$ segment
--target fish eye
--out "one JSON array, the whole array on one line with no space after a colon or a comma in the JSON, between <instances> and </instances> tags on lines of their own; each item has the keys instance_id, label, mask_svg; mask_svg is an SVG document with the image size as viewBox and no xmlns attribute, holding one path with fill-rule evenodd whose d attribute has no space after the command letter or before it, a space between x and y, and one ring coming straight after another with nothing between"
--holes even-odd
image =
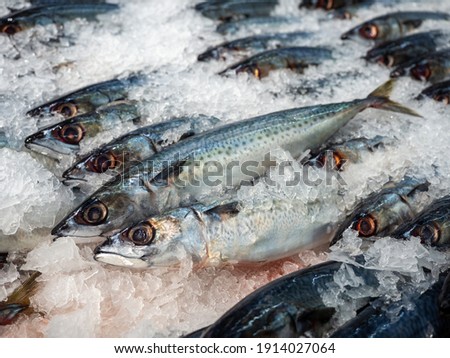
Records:
<instances>
[{"instance_id":1,"label":"fish eye","mask_svg":"<svg viewBox=\"0 0 450 358\"><path fill-rule=\"evenodd\" d=\"M384 65L388 67L392 67L394 65L394 61L395 61L393 56L389 55L385 56L380 56L377 61L380 64Z\"/></svg>"},{"instance_id":2,"label":"fish eye","mask_svg":"<svg viewBox=\"0 0 450 358\"><path fill-rule=\"evenodd\" d=\"M109 152L105 152L107 153L102 153L91 158L87 163L87 169L88 169L93 172L99 173L103 173L107 171L109 169L114 169L118 164L118 160L117 162L116 158L113 153Z\"/></svg>"},{"instance_id":3,"label":"fish eye","mask_svg":"<svg viewBox=\"0 0 450 358\"><path fill-rule=\"evenodd\" d=\"M432 98L435 98L433 99L439 102L442 102L447 105L450 103L450 96L448 95L436 95Z\"/></svg>"},{"instance_id":4,"label":"fish eye","mask_svg":"<svg viewBox=\"0 0 450 358\"><path fill-rule=\"evenodd\" d=\"M432 223L434 224L429 224L422 227L418 230L417 235L418 236L420 237L422 242L433 245L437 245L439 242L441 234L440 230L438 226L439 225Z\"/></svg>"},{"instance_id":5,"label":"fish eye","mask_svg":"<svg viewBox=\"0 0 450 358\"><path fill-rule=\"evenodd\" d=\"M10 24L5 24L0 27L0 32L4 33L8 35L13 35L17 33L18 32L22 31L21 27L19 25L12 23L8 23Z\"/></svg>"},{"instance_id":6,"label":"fish eye","mask_svg":"<svg viewBox=\"0 0 450 358\"><path fill-rule=\"evenodd\" d=\"M343 165L346 163L346 158L339 152L334 150L333 155L334 166L338 171L342 170Z\"/></svg>"},{"instance_id":7,"label":"fish eye","mask_svg":"<svg viewBox=\"0 0 450 358\"><path fill-rule=\"evenodd\" d=\"M106 219L108 215L108 210L106 206L100 201L96 200L87 207L83 208L77 215L74 220L79 224L84 225L99 225L103 223Z\"/></svg>"},{"instance_id":8,"label":"fish eye","mask_svg":"<svg viewBox=\"0 0 450 358\"><path fill-rule=\"evenodd\" d=\"M261 72L259 68L258 67L254 67L252 70L252 74L257 78L260 79L261 77Z\"/></svg>"},{"instance_id":9,"label":"fish eye","mask_svg":"<svg viewBox=\"0 0 450 358\"><path fill-rule=\"evenodd\" d=\"M66 124L59 129L59 131L58 135L61 140L66 143L74 145L78 144L83 138L84 136L84 129L81 125L77 124Z\"/></svg>"},{"instance_id":10,"label":"fish eye","mask_svg":"<svg viewBox=\"0 0 450 358\"><path fill-rule=\"evenodd\" d=\"M78 108L75 104L71 102L66 102L68 103L61 103L54 107L53 111L58 113L62 115L66 118L69 118L75 116L78 112Z\"/></svg>"},{"instance_id":11,"label":"fish eye","mask_svg":"<svg viewBox=\"0 0 450 358\"><path fill-rule=\"evenodd\" d=\"M375 219L375 218L370 215L368 215L359 219L354 226L354 229L358 232L359 236L365 237L369 237L375 235L377 231L377 223Z\"/></svg>"},{"instance_id":12,"label":"fish eye","mask_svg":"<svg viewBox=\"0 0 450 358\"><path fill-rule=\"evenodd\" d=\"M379 31L377 25L370 23L363 26L359 29L359 32L361 36L367 39L376 39L378 36Z\"/></svg>"},{"instance_id":13,"label":"fish eye","mask_svg":"<svg viewBox=\"0 0 450 358\"><path fill-rule=\"evenodd\" d=\"M146 223L142 224L140 224L130 229L126 234L127 238L136 245L146 245L148 244L154 239L156 231L154 229L150 224Z\"/></svg>"},{"instance_id":14,"label":"fish eye","mask_svg":"<svg viewBox=\"0 0 450 358\"><path fill-rule=\"evenodd\" d=\"M420 64L411 69L411 75L416 79L422 81L427 81L431 76L432 72L428 64Z\"/></svg>"}]
</instances>

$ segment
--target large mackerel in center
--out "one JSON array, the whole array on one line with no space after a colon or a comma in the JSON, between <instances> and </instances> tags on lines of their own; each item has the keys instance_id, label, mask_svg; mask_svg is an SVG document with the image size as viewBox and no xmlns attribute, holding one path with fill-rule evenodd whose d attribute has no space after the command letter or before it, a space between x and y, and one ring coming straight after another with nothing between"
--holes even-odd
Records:
<instances>
[{"instance_id":1,"label":"large mackerel in center","mask_svg":"<svg viewBox=\"0 0 450 358\"><path fill-rule=\"evenodd\" d=\"M250 180L262 175L271 165L268 155L270 151L279 147L290 152L295 157L310 149L316 149L361 111L370 107L419 116L417 113L390 100L388 96L392 89L394 82L389 81L378 88L366 98L346 102L298 108L272 113L229 124L203 133L187 139L163 151L152 156L140 164L129 169L128 173L106 184L66 217L53 229L52 234L60 236L93 236L102 235L124 228L130 223L137 222L149 216L183 205L188 205L199 199L208 198L205 194L210 193L213 185L219 190L228 187L236 187L246 180ZM207 182L205 174L209 168L217 174ZM247 163L246 169L242 166Z\"/></svg>"}]
</instances>

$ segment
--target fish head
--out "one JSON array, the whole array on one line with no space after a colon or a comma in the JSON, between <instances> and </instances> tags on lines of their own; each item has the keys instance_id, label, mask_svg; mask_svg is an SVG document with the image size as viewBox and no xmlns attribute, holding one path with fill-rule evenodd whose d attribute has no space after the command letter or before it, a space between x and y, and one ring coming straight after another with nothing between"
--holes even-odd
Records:
<instances>
[{"instance_id":1,"label":"fish head","mask_svg":"<svg viewBox=\"0 0 450 358\"><path fill-rule=\"evenodd\" d=\"M15 18L11 17L4 17L0 19L0 33L2 33L9 36L12 36L21 31L25 30L24 26L18 21Z\"/></svg>"},{"instance_id":2,"label":"fish head","mask_svg":"<svg viewBox=\"0 0 450 358\"><path fill-rule=\"evenodd\" d=\"M316 167L320 168L324 168L332 170L343 171L344 167L348 160L348 157L343 150L335 149L330 150L325 150L320 153L315 157L307 162Z\"/></svg>"},{"instance_id":3,"label":"fish head","mask_svg":"<svg viewBox=\"0 0 450 358\"><path fill-rule=\"evenodd\" d=\"M308 8L319 8L327 10L331 10L331 9L335 8L335 0L304 0L300 3L299 8L305 7Z\"/></svg>"},{"instance_id":4,"label":"fish head","mask_svg":"<svg viewBox=\"0 0 450 358\"><path fill-rule=\"evenodd\" d=\"M9 304L4 307L0 308L0 326L5 325L11 324L17 317L18 314L28 308L28 306L27 305L17 304Z\"/></svg>"},{"instance_id":5,"label":"fish head","mask_svg":"<svg viewBox=\"0 0 450 358\"><path fill-rule=\"evenodd\" d=\"M123 163L123 156L120 150L114 150L114 148L105 147L105 148L95 150L80 159L62 174L63 178L68 181L89 181L89 179L100 178L104 173L117 175L122 167Z\"/></svg>"},{"instance_id":6,"label":"fish head","mask_svg":"<svg viewBox=\"0 0 450 358\"><path fill-rule=\"evenodd\" d=\"M185 241L186 235L183 234L183 218L188 215L189 209L181 208L175 210L164 216L156 216L129 227L111 236L102 244L96 248L94 257L98 261L117 266L133 267L137 268L148 267L169 267L179 264L181 259L185 255L186 251Z\"/></svg>"},{"instance_id":7,"label":"fish head","mask_svg":"<svg viewBox=\"0 0 450 358\"><path fill-rule=\"evenodd\" d=\"M432 220L428 220L414 224L408 230L403 233L402 238L408 238L412 236L420 238L422 244L429 246L432 246L440 248L450 248L450 222L443 217L439 217Z\"/></svg>"},{"instance_id":8,"label":"fish head","mask_svg":"<svg viewBox=\"0 0 450 358\"><path fill-rule=\"evenodd\" d=\"M57 154L69 155L76 152L80 149L80 142L86 137L86 126L82 123L69 120L58 123L58 124L49 126L29 136L25 140L25 146L29 149L49 155L59 155Z\"/></svg>"},{"instance_id":9,"label":"fish head","mask_svg":"<svg viewBox=\"0 0 450 358\"><path fill-rule=\"evenodd\" d=\"M70 97L64 97L59 99L39 106L27 112L27 115L32 116L46 116L54 114L59 114L66 118L71 118L83 113L86 113L90 111L96 109L87 103L83 101L78 101Z\"/></svg>"},{"instance_id":10,"label":"fish head","mask_svg":"<svg viewBox=\"0 0 450 358\"><path fill-rule=\"evenodd\" d=\"M212 48L207 49L205 52L204 52L199 55L198 54L197 60L203 62L205 62L214 59L214 60L218 60L222 58L221 54L218 48L216 47Z\"/></svg>"},{"instance_id":11,"label":"fish head","mask_svg":"<svg viewBox=\"0 0 450 358\"><path fill-rule=\"evenodd\" d=\"M419 61L409 61L398 66L391 72L390 76L394 78L402 76L409 75L414 79L420 81L429 81L433 82L437 79L445 77L445 71L441 65L439 61L435 61L432 59L424 59Z\"/></svg>"},{"instance_id":12,"label":"fish head","mask_svg":"<svg viewBox=\"0 0 450 358\"><path fill-rule=\"evenodd\" d=\"M59 237L72 236L86 237L103 236L110 233L124 228L133 220L139 220L143 218L142 210L152 210L144 205L149 199L149 193L138 183L134 185L127 182L123 181L121 176L118 176L107 183L85 201L77 208L70 213L57 225L52 229L52 234Z\"/></svg>"},{"instance_id":13,"label":"fish head","mask_svg":"<svg viewBox=\"0 0 450 358\"><path fill-rule=\"evenodd\" d=\"M379 64L388 67L392 67L398 63L401 59L396 58L395 54L391 52L389 48L383 47L375 47L367 52L365 57L364 58L366 61Z\"/></svg>"},{"instance_id":14,"label":"fish head","mask_svg":"<svg viewBox=\"0 0 450 358\"><path fill-rule=\"evenodd\" d=\"M367 41L374 41L377 43L384 41L388 35L390 31L388 26L384 22L379 19L374 19L365 22L357 26L342 34L341 37L342 40L355 40L361 42L367 43Z\"/></svg>"}]
</instances>

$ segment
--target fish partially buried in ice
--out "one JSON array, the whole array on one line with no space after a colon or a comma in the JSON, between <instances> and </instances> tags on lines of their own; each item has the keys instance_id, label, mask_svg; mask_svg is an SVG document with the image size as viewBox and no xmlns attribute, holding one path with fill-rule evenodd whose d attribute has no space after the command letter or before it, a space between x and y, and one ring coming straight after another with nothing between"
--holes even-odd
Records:
<instances>
[{"instance_id":1,"label":"fish partially buried in ice","mask_svg":"<svg viewBox=\"0 0 450 358\"><path fill-rule=\"evenodd\" d=\"M445 104L450 104L450 80L440 82L430 86L423 90L419 96L418 95L418 99L422 99L425 96L430 97L439 102L441 102Z\"/></svg>"},{"instance_id":2,"label":"fish partially buried in ice","mask_svg":"<svg viewBox=\"0 0 450 358\"><path fill-rule=\"evenodd\" d=\"M368 108L374 108L418 116L416 112L390 100L388 96L393 87L393 82L389 81L378 88L366 98L346 102L291 109L264 115L225 125L186 139L152 156L138 165L130 168L128 173L107 183L77 208L67 215L52 231L53 236L81 236L85 237L103 235L122 229L130 224L170 209L195 203L198 198L209 196L213 187L215 191L238 186L243 182L256 178L264 174L273 163L270 159L270 151L280 146L294 157L298 157L308 149L315 150L360 112ZM250 170L242 170L236 163L253 163ZM223 168L219 173L214 172L214 182L209 175L212 162L212 169Z\"/></svg>"},{"instance_id":3,"label":"fish partially buried in ice","mask_svg":"<svg viewBox=\"0 0 450 358\"><path fill-rule=\"evenodd\" d=\"M413 59L399 65L391 72L390 76L394 78L401 76L409 75L414 79L421 81L427 81L434 83L444 80L450 76L450 48L430 53L421 57Z\"/></svg>"},{"instance_id":4,"label":"fish partially buried in ice","mask_svg":"<svg viewBox=\"0 0 450 358\"><path fill-rule=\"evenodd\" d=\"M136 101L117 101L97 109L96 111L74 117L44 128L29 136L25 140L25 146L30 149L50 156L58 158L62 155L78 154L81 145L86 139L95 137L100 133L116 126L121 123L132 122L136 124L140 122L141 118Z\"/></svg>"},{"instance_id":5,"label":"fish partially buried in ice","mask_svg":"<svg viewBox=\"0 0 450 358\"><path fill-rule=\"evenodd\" d=\"M280 33L272 34L251 36L237 39L232 41L225 42L213 47L209 48L198 56L198 61L208 61L214 59L216 60L221 59L225 59L227 55L236 53L241 54L249 54L271 49L292 45L300 39L311 37L312 33L308 32L300 31L296 32Z\"/></svg>"},{"instance_id":6,"label":"fish partially buried in ice","mask_svg":"<svg viewBox=\"0 0 450 358\"><path fill-rule=\"evenodd\" d=\"M335 308L327 306L323 300L323 292L330 289L334 282L335 274L342 269L348 270L358 279L359 284L377 287L378 283L374 271L351 265L333 261L328 261L284 276L267 284L253 292L239 302L203 331L201 337L209 338L216 337L241 338L276 338L321 337L328 328L327 324L335 312ZM348 297L343 297L344 301L356 299Z\"/></svg>"},{"instance_id":7,"label":"fish partially buried in ice","mask_svg":"<svg viewBox=\"0 0 450 358\"><path fill-rule=\"evenodd\" d=\"M199 12L204 16L212 19L227 20L235 18L239 18L260 17L269 16L278 3L278 0L227 0L225 1L207 1L199 3L195 5L195 10Z\"/></svg>"},{"instance_id":8,"label":"fish partially buried in ice","mask_svg":"<svg viewBox=\"0 0 450 358\"><path fill-rule=\"evenodd\" d=\"M395 184L391 182L387 183L382 190L371 195L362 201L340 226L335 235L332 241L332 245L341 239L343 232L349 228L358 232L358 235L362 237L371 237L391 234L394 230L402 224L412 220L417 214L415 207L416 193L428 190L429 184L426 180L421 180L406 177L399 183Z\"/></svg>"},{"instance_id":9,"label":"fish partially buried in ice","mask_svg":"<svg viewBox=\"0 0 450 358\"><path fill-rule=\"evenodd\" d=\"M40 116L54 114L60 114L66 118L70 118L82 114L91 112L107 104L115 101L128 99L130 89L147 84L147 76L141 73L137 73L124 77L119 77L114 79L101 82L84 87L54 99L44 104L38 106L25 113L29 116Z\"/></svg>"},{"instance_id":10,"label":"fish partially buried in ice","mask_svg":"<svg viewBox=\"0 0 450 358\"><path fill-rule=\"evenodd\" d=\"M17 11L0 18L0 33L11 36L17 33L34 27L38 25L45 25L54 24L61 25L68 21L79 18L83 18L89 20L96 20L98 15L113 11L117 11L120 7L116 4L102 3L94 3L88 4L84 3L52 4L32 7Z\"/></svg>"},{"instance_id":11,"label":"fish partially buried in ice","mask_svg":"<svg viewBox=\"0 0 450 358\"><path fill-rule=\"evenodd\" d=\"M415 11L405 11L403 12L396 12L373 18L353 28L341 35L341 39L345 40L350 39L356 39L366 41L375 41L377 44L385 41L397 39L403 36L407 33L421 26L424 21L429 20L450 20L450 14L439 12Z\"/></svg>"},{"instance_id":12,"label":"fish partially buried in ice","mask_svg":"<svg viewBox=\"0 0 450 358\"><path fill-rule=\"evenodd\" d=\"M324 61L332 59L332 53L329 49L317 47L290 47L270 50L255 55L231 66L218 74L223 75L234 73L239 73L243 72L251 74L258 78L266 77L272 70L281 69L289 69L299 73L303 73L304 69L311 65L318 65Z\"/></svg>"},{"instance_id":13,"label":"fish partially buried in ice","mask_svg":"<svg viewBox=\"0 0 450 358\"><path fill-rule=\"evenodd\" d=\"M321 204L315 202L306 204L298 200L285 200L275 199L268 205L247 208L238 201L231 200L225 203L211 207L198 204L190 207L179 208L160 215L153 216L110 237L95 250L95 259L108 264L131 267L166 267L175 266L180 263L180 255L187 254L195 264L202 266L215 266L232 263L257 263L271 261L290 256L303 250L315 248L328 243L333 235L337 225L329 217L312 219L305 214L309 211L319 211Z\"/></svg>"},{"instance_id":14,"label":"fish partially buried in ice","mask_svg":"<svg viewBox=\"0 0 450 358\"><path fill-rule=\"evenodd\" d=\"M81 181L88 182L89 185L93 185L99 180L109 178L110 180L112 174L119 174L126 170L131 166L134 165L169 146L181 140L210 129L219 123L218 118L201 115L196 116L173 118L167 121L162 122L143 127L119 137L110 142L103 145L81 158L70 168L65 171L62 175L66 182ZM178 136L170 139L167 136L170 131L174 131Z\"/></svg>"},{"instance_id":15,"label":"fish partially buried in ice","mask_svg":"<svg viewBox=\"0 0 450 358\"><path fill-rule=\"evenodd\" d=\"M396 66L407 61L421 57L435 51L440 47L448 43L450 36L449 34L445 34L441 31L435 30L436 31L421 32L394 40L383 43L373 48L366 53L365 59L370 62L376 62L384 65L388 67Z\"/></svg>"}]
</instances>

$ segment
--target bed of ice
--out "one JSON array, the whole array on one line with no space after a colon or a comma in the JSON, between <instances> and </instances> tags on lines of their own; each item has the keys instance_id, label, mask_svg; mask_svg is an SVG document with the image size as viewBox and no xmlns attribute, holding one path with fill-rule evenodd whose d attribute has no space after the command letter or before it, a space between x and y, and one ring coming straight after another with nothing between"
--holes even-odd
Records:
<instances>
[{"instance_id":1,"label":"bed of ice","mask_svg":"<svg viewBox=\"0 0 450 358\"><path fill-rule=\"evenodd\" d=\"M360 9L352 20L330 20L323 11L297 10L298 1L283 0L275 12L279 15L297 16L296 22L244 31L225 37L215 32L216 22L203 17L193 10L194 0L162 1L134 0L124 2L120 13L102 15L100 23L88 23L80 19L65 25L66 38L57 44L47 45L56 32L52 26L18 34L13 40L0 35L0 132L4 132L7 144L0 152L0 252L11 251L10 262L0 270L0 301L20 283L18 269L41 271L39 290L31 299L35 314L20 318L15 324L0 328L1 337L163 337L184 334L211 323L235 303L258 287L282 275L326 259L328 254L320 250L305 252L287 259L264 265L194 268L188 257L177 268L136 271L103 265L92 260L94 244L76 245L73 239L65 238L53 242L49 233L53 225L83 199L59 182L60 174L70 165L73 157L59 162L25 150L23 139L37 130L38 123L23 114L30 108L63 93L128 72L144 69L151 77L151 86L134 92L132 96L142 102L149 124L177 115L203 114L216 116L224 121L233 121L293 107L343 101L364 97L389 78L389 71L377 65L368 65L360 58L370 46L354 42L342 42L338 35L364 20L391 11L395 8L379 4ZM282 184L287 178L277 177L277 187L267 186L263 180L253 187L243 187L237 195L249 206L275 198L300 199L304 204L321 202L311 219L324 218L339 219L360 199L377 190L390 179L399 180L406 174L427 179L431 184L429 192L421 195L422 206L449 192L450 174L448 107L430 100L418 101L413 99L425 86L406 77L398 82L392 98L419 111L425 118L415 118L374 110L364 111L339 132L336 139L381 135L394 139L394 145L366 154L360 163L349 166L341 174L347 185L339 186L335 180L329 186L287 188ZM300 30L315 32L315 36L300 43L306 45L324 45L334 49L334 60L308 70L302 75L286 71L278 71L259 81L244 74L227 78L214 75L239 58L207 63L196 62L196 56L210 46L248 34ZM367 254L378 258L373 264L385 269L386 294L395 278L389 272L398 271L412 276L423 285L419 266L440 267L443 259L440 255L424 251L416 241L400 244L390 239L383 239ZM450 2L435 1L400 2L395 10L425 10L450 11ZM341 253L333 252L331 257L343 257L348 250L360 251L359 244L347 234ZM106 142L130 128L122 127L99 137L91 146ZM449 22L425 22L420 30L431 28L449 28ZM0 5L0 13L7 13L7 6L17 7L18 2L11 0ZM277 152L280 160L289 153ZM341 317L350 317L353 312L346 312Z\"/></svg>"}]
</instances>

